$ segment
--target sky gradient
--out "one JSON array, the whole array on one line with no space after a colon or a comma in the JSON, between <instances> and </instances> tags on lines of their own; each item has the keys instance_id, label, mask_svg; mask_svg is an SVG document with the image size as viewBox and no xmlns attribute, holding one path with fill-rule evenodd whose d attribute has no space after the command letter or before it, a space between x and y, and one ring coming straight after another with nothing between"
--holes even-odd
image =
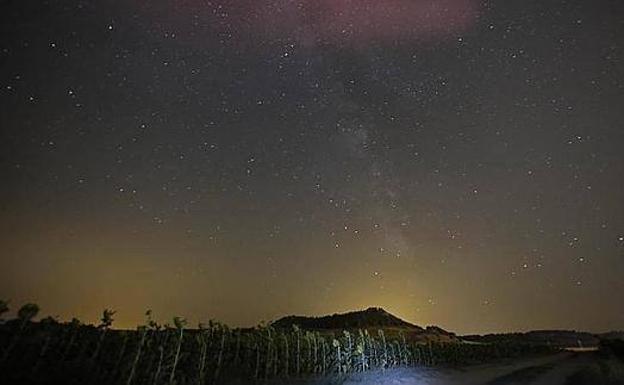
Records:
<instances>
[{"instance_id":1,"label":"sky gradient","mask_svg":"<svg viewBox=\"0 0 624 385\"><path fill-rule=\"evenodd\" d=\"M147 307L163 320L179 314L194 322L215 318L235 326L248 326L289 314L317 315L379 306L411 322L466 333L556 328L598 331L624 328L624 63L624 5L617 1L530 1L424 0L246 1L142 0L96 1L65 0L34 2L4 1L0 6L0 177L0 296L15 305L36 301L44 314L95 321L104 307L116 309L117 327L130 327L141 321Z\"/></svg>"}]
</instances>

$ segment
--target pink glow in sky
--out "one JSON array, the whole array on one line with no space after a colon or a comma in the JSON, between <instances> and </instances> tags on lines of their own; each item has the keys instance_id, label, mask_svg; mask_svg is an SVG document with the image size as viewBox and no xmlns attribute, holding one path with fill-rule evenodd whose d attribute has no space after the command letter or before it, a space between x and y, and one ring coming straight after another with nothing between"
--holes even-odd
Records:
<instances>
[{"instance_id":1,"label":"pink glow in sky","mask_svg":"<svg viewBox=\"0 0 624 385\"><path fill-rule=\"evenodd\" d=\"M306 45L313 45L323 42L341 44L365 44L372 41L383 42L409 39L423 41L448 37L456 35L467 29L476 22L479 6L477 0L275 0L229 0L206 1L202 0L165 0L165 7L160 9L163 15L175 23L170 27L187 28L191 22L199 24L209 24L212 30L229 33L235 36L246 36L254 38L293 38ZM144 3L144 8L150 7L149 3Z\"/></svg>"}]
</instances>

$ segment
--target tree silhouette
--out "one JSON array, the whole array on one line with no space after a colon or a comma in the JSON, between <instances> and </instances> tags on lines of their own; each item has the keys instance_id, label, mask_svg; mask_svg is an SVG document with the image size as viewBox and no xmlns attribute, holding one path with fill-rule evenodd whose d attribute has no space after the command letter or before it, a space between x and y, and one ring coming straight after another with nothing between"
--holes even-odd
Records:
<instances>
[{"instance_id":1,"label":"tree silhouette","mask_svg":"<svg viewBox=\"0 0 624 385\"><path fill-rule=\"evenodd\" d=\"M18 311L18 318L21 322L20 321L19 327L12 340L6 348L0 361L0 363L5 363L8 359L12 351L18 342L23 332L27 325L38 313L40 309L39 306L33 303L27 303L21 307Z\"/></svg>"},{"instance_id":2,"label":"tree silhouette","mask_svg":"<svg viewBox=\"0 0 624 385\"><path fill-rule=\"evenodd\" d=\"M116 312L116 311L109 309L104 309L103 313L102 314L101 322L99 326L101 328L106 329L110 327L114 321L113 316Z\"/></svg>"},{"instance_id":3,"label":"tree silhouette","mask_svg":"<svg viewBox=\"0 0 624 385\"><path fill-rule=\"evenodd\" d=\"M8 302L9 301L1 300L0 301L0 317L5 313L9 311ZM0 319L1 321L1 317Z\"/></svg>"},{"instance_id":4,"label":"tree silhouette","mask_svg":"<svg viewBox=\"0 0 624 385\"><path fill-rule=\"evenodd\" d=\"M98 327L101 331L96 347L91 358L92 363L95 361L100 351L105 337L108 330L114 321L113 316L116 312L110 309L103 309L101 321Z\"/></svg>"},{"instance_id":5,"label":"tree silhouette","mask_svg":"<svg viewBox=\"0 0 624 385\"><path fill-rule=\"evenodd\" d=\"M22 325L26 325L25 324L33 319L39 313L40 309L38 305L33 303L28 303L24 305L18 310L18 319L22 320Z\"/></svg>"}]
</instances>

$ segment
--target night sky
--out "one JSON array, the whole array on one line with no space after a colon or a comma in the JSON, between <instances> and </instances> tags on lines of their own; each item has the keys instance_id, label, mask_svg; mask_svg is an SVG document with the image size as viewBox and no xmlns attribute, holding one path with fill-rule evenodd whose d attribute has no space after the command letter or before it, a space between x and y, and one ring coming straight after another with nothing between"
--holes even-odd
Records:
<instances>
[{"instance_id":1,"label":"night sky","mask_svg":"<svg viewBox=\"0 0 624 385\"><path fill-rule=\"evenodd\" d=\"M461 333L556 328L596 330L624 329L624 2L617 0L554 1L458 0L201 0L15 1L0 1L0 296L14 307L29 300L39 303L43 314L94 322L104 307L117 309L116 327L131 327L142 321L148 307L163 321L179 314L193 322L215 318L235 326L249 326L289 314L318 315L378 306L419 325L433 324Z\"/></svg>"}]
</instances>

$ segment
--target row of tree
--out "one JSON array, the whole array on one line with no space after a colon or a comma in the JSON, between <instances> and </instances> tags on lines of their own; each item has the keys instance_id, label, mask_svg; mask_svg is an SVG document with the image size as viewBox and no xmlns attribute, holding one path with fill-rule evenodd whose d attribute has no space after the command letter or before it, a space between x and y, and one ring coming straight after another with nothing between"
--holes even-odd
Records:
<instances>
[{"instance_id":1,"label":"row of tree","mask_svg":"<svg viewBox=\"0 0 624 385\"><path fill-rule=\"evenodd\" d=\"M425 344L410 341L402 332L388 339L384 330L370 331L366 330L329 332L303 330L296 326L286 329L276 329L269 325L262 325L252 329L232 329L214 320L189 330L185 319L174 317L172 324L161 325L153 319L151 311L146 312L146 322L135 330L112 330L114 310L104 309L99 325L86 325L75 319L69 322L61 323L49 317L37 322L31 322L40 309L35 304L28 304L19 309L17 319L4 323L0 328L0 342L3 348L0 375L11 383L118 384L130 385L147 384L151 385L220 384L233 380L260 381L277 378L299 378L311 376L346 376L355 372L386 369L401 366L435 365L480 363L494 359L540 352L546 348L517 345ZM0 302L0 310L8 311L7 302Z\"/></svg>"}]
</instances>

